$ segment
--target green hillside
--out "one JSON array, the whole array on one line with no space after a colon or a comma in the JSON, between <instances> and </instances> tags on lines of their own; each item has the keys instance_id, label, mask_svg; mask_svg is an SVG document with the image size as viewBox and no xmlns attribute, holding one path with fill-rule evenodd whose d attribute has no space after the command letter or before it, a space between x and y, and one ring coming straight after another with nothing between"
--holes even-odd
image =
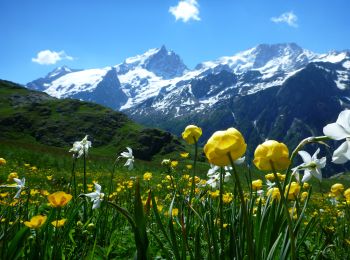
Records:
<instances>
[{"instance_id":1,"label":"green hillside","mask_svg":"<svg viewBox=\"0 0 350 260\"><path fill-rule=\"evenodd\" d=\"M70 148L74 141L81 140L85 135L89 135L89 140L91 140L93 145L93 153L100 156L110 156L116 152L124 150L126 146L132 147L136 158L144 160L151 160L154 155L163 155L183 150L183 146L178 139L169 133L157 129L145 128L131 121L127 116L123 114L93 103L85 102L69 99L56 99L44 93L29 90L17 84L8 81L0 80L0 143L9 145L14 144L18 146L27 146L29 145L37 147L41 145L53 147L62 148L66 149Z\"/></svg>"}]
</instances>

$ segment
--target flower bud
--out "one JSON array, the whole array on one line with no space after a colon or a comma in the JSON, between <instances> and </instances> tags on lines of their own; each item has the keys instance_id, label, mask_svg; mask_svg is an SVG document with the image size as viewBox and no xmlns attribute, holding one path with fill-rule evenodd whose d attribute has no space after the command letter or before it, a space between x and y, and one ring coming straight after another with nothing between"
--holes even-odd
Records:
<instances>
[{"instance_id":1,"label":"flower bud","mask_svg":"<svg viewBox=\"0 0 350 260\"><path fill-rule=\"evenodd\" d=\"M289 152L288 147L284 144L273 140L269 140L261 144L257 147L254 154L254 158L253 162L258 169L266 171L273 170L271 163L273 164L275 170L283 170L287 169L290 163L289 156Z\"/></svg>"}]
</instances>

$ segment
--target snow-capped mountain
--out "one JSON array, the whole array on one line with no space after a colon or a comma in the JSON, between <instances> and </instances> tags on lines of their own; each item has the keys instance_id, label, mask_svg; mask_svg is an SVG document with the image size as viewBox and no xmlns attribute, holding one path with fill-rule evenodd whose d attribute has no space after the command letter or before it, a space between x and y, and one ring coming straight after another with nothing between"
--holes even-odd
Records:
<instances>
[{"instance_id":1,"label":"snow-capped mountain","mask_svg":"<svg viewBox=\"0 0 350 260\"><path fill-rule=\"evenodd\" d=\"M44 77L33 81L27 84L27 87L34 90L43 91L50 86L51 83L55 80L67 74L73 72L78 71L80 70L73 70L67 67L67 66L63 66L61 67L57 67L56 69L49 73Z\"/></svg>"},{"instance_id":2,"label":"snow-capped mountain","mask_svg":"<svg viewBox=\"0 0 350 260\"><path fill-rule=\"evenodd\" d=\"M123 111L140 123L164 128L178 134L187 123L194 123L205 125L208 129L208 134L217 129L239 124L247 129L245 133L251 139L288 136L287 131L307 121L304 110L300 115L299 107L309 108L305 100L313 100L318 108L316 116L328 107L334 110L326 117L318 118L320 123L329 118L335 118L340 109L349 106L350 94L350 51L338 52L334 51L324 54L316 54L293 43L286 44L262 44L231 56L222 57L212 61L204 61L191 70L186 67L179 56L172 51L167 50L164 46L127 59L123 62L112 67L75 71L65 67L49 73L46 77L27 84L28 88L40 89L53 96L61 98L68 97L92 101ZM316 123L310 125L308 129L315 129ZM296 111L292 115L287 111ZM292 105L291 100L297 102ZM270 123L265 123L263 119Z\"/></svg>"}]
</instances>

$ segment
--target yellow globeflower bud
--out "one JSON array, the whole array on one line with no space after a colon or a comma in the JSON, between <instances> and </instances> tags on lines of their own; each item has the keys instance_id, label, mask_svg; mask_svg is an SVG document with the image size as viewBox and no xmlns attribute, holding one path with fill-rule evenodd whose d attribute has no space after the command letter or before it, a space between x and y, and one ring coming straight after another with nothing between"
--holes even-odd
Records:
<instances>
[{"instance_id":1,"label":"yellow globeflower bud","mask_svg":"<svg viewBox=\"0 0 350 260\"><path fill-rule=\"evenodd\" d=\"M185 129L183 133L182 134L182 138L189 144L193 144L198 141L198 140L202 134L202 130L200 127L193 125L188 125Z\"/></svg>"},{"instance_id":2,"label":"yellow globeflower bud","mask_svg":"<svg viewBox=\"0 0 350 260\"><path fill-rule=\"evenodd\" d=\"M300 185L296 182L292 182L290 185L290 189L288 184L286 187L285 194L286 195L284 196L291 200L292 200L296 199L300 191ZM289 188L289 192L287 197L287 192Z\"/></svg>"},{"instance_id":3,"label":"yellow globeflower bud","mask_svg":"<svg viewBox=\"0 0 350 260\"><path fill-rule=\"evenodd\" d=\"M272 199L275 200L275 199L279 200L281 197L280 193L278 188L272 188L268 190L267 194L269 197L270 195Z\"/></svg>"},{"instance_id":4,"label":"yellow globeflower bud","mask_svg":"<svg viewBox=\"0 0 350 260\"><path fill-rule=\"evenodd\" d=\"M204 151L209 162L215 165L220 166L226 166L230 164L230 160L229 159L228 154L230 154L233 160L236 160L244 155L247 145L241 133L237 129L233 128L230 128L224 131L218 131L213 134L209 139L207 143L204 148Z\"/></svg>"},{"instance_id":5,"label":"yellow globeflower bud","mask_svg":"<svg viewBox=\"0 0 350 260\"><path fill-rule=\"evenodd\" d=\"M57 228L62 227L65 223L67 219L63 219L59 220L56 220L51 222L52 225Z\"/></svg>"},{"instance_id":6,"label":"yellow globeflower bud","mask_svg":"<svg viewBox=\"0 0 350 260\"><path fill-rule=\"evenodd\" d=\"M6 160L4 158L0 158L0 165L5 165L6 164Z\"/></svg>"},{"instance_id":7,"label":"yellow globeflower bud","mask_svg":"<svg viewBox=\"0 0 350 260\"><path fill-rule=\"evenodd\" d=\"M275 177L273 173L268 173L270 174L266 174L265 177L267 180L271 181L271 182L275 180Z\"/></svg>"},{"instance_id":8,"label":"yellow globeflower bud","mask_svg":"<svg viewBox=\"0 0 350 260\"><path fill-rule=\"evenodd\" d=\"M47 220L47 216L38 215L33 217L32 217L30 221L25 221L24 224L25 225L30 228L36 229L41 227L46 221Z\"/></svg>"},{"instance_id":9,"label":"yellow globeflower bud","mask_svg":"<svg viewBox=\"0 0 350 260\"><path fill-rule=\"evenodd\" d=\"M14 178L17 178L18 180L19 177L17 173L15 172L11 172L8 176L7 180L9 181L13 181Z\"/></svg>"},{"instance_id":10,"label":"yellow globeflower bud","mask_svg":"<svg viewBox=\"0 0 350 260\"><path fill-rule=\"evenodd\" d=\"M339 196L343 193L344 189L344 188L343 184L337 183L331 186L331 191L335 196Z\"/></svg>"},{"instance_id":11,"label":"yellow globeflower bud","mask_svg":"<svg viewBox=\"0 0 350 260\"><path fill-rule=\"evenodd\" d=\"M55 207L63 207L72 199L72 195L66 193L62 191L59 191L52 194L48 195L48 199L50 204L50 206Z\"/></svg>"},{"instance_id":12,"label":"yellow globeflower bud","mask_svg":"<svg viewBox=\"0 0 350 260\"><path fill-rule=\"evenodd\" d=\"M257 180L252 181L252 189L255 191L260 190L262 187L263 183L261 179L257 179Z\"/></svg>"},{"instance_id":13,"label":"yellow globeflower bud","mask_svg":"<svg viewBox=\"0 0 350 260\"><path fill-rule=\"evenodd\" d=\"M143 175L143 179L146 181L150 181L152 177L152 173L151 172L147 172Z\"/></svg>"},{"instance_id":14,"label":"yellow globeflower bud","mask_svg":"<svg viewBox=\"0 0 350 260\"><path fill-rule=\"evenodd\" d=\"M344 196L348 202L350 199L350 188L348 188L348 189L344 191Z\"/></svg>"},{"instance_id":15,"label":"yellow globeflower bud","mask_svg":"<svg viewBox=\"0 0 350 260\"><path fill-rule=\"evenodd\" d=\"M285 144L272 140L268 140L258 146L255 151L254 155L254 159L253 161L256 167L261 170L273 170L270 162L272 162L274 166L275 170L283 170L287 169L290 163L289 156L289 152L288 148Z\"/></svg>"}]
</instances>

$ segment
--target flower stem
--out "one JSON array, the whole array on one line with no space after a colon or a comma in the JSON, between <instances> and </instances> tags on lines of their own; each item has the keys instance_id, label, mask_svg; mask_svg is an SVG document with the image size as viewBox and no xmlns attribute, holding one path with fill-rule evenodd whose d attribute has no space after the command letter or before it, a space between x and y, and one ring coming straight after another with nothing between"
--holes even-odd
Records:
<instances>
[{"instance_id":1,"label":"flower stem","mask_svg":"<svg viewBox=\"0 0 350 260\"><path fill-rule=\"evenodd\" d=\"M72 169L72 173L73 183L74 195L74 199L78 198L77 197L76 184L76 176L75 171L76 159L77 161L76 157L73 158Z\"/></svg>"},{"instance_id":2,"label":"flower stem","mask_svg":"<svg viewBox=\"0 0 350 260\"><path fill-rule=\"evenodd\" d=\"M83 193L85 194L87 193L87 189L86 172L86 157L85 148L83 151ZM83 214L84 222L86 222L87 218L87 205L85 197L84 199L83 210Z\"/></svg>"},{"instance_id":3,"label":"flower stem","mask_svg":"<svg viewBox=\"0 0 350 260\"><path fill-rule=\"evenodd\" d=\"M282 187L276 172L273 162L270 159L270 163L273 171L274 177L276 181L278 189L279 189L280 195L285 213L287 219L289 235L291 240L291 259L295 260L296 258L295 238L293 229L293 225L291 217L288 209L287 202L284 195L284 191L283 187ZM288 190L289 193L290 184ZM288 193L287 194L288 197Z\"/></svg>"},{"instance_id":4,"label":"flower stem","mask_svg":"<svg viewBox=\"0 0 350 260\"><path fill-rule=\"evenodd\" d=\"M241 201L241 205L242 209L244 222L245 226L247 229L247 239L248 259L255 259L254 254L254 242L252 236L251 223L249 223L248 216L248 212L247 207L245 201L243 190L237 172L232 158L230 153L226 154L228 155L233 171L236 182L236 183Z\"/></svg>"},{"instance_id":5,"label":"flower stem","mask_svg":"<svg viewBox=\"0 0 350 260\"><path fill-rule=\"evenodd\" d=\"M219 213L220 222L219 220L220 230L220 236L221 250L220 254L222 259L224 259L224 232L223 223L224 225L223 218L223 191L224 193L223 184L223 176L224 172L222 167L221 166L220 175L220 183L219 190L220 188Z\"/></svg>"}]
</instances>

